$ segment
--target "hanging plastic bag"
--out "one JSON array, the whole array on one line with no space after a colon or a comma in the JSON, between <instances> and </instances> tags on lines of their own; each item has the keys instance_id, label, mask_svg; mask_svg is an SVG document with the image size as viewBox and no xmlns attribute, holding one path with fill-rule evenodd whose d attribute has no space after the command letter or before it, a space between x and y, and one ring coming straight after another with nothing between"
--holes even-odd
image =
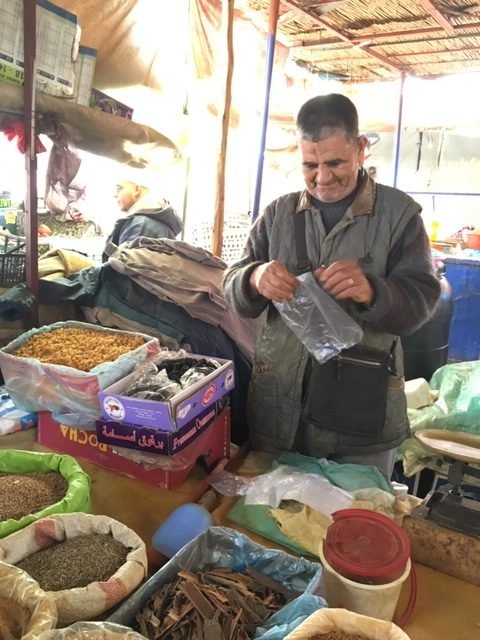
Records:
<instances>
[{"instance_id":1,"label":"hanging plastic bag","mask_svg":"<svg viewBox=\"0 0 480 640\"><path fill-rule=\"evenodd\" d=\"M363 332L361 328L326 291L321 288L312 273L308 272L296 277L300 284L297 288L293 300L280 303L274 302L283 319L288 326L320 364L325 363L343 350L359 343L363 336Z\"/></svg>"}]
</instances>

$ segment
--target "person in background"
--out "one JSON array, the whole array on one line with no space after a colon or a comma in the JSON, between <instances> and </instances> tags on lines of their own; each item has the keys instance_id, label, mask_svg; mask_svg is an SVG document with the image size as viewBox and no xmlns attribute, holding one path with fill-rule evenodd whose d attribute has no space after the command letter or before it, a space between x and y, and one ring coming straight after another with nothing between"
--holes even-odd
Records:
<instances>
[{"instance_id":1,"label":"person in background","mask_svg":"<svg viewBox=\"0 0 480 640\"><path fill-rule=\"evenodd\" d=\"M301 107L297 119L297 135L306 189L282 196L268 205L251 229L243 257L226 272L224 284L225 301L240 315L253 318L263 314L258 336L248 402L248 416L252 448L277 454L284 449L319 458L375 465L390 478L397 448L409 434L403 373L403 358L399 336L413 332L430 317L439 299L440 285L434 273L428 239L421 216L421 207L408 195L397 189L375 183L363 167L368 140L359 134L357 111L353 103L340 93L314 97ZM321 287L328 291L362 328L364 334L361 343L320 365L287 326L273 303L294 299L298 274L311 271Z\"/></svg>"},{"instance_id":2,"label":"person in background","mask_svg":"<svg viewBox=\"0 0 480 640\"><path fill-rule=\"evenodd\" d=\"M156 195L153 180L146 170L127 167L122 170L121 176L116 184L115 197L122 214L116 221L112 231L107 238L104 252L102 258L104 262L108 259L107 249L110 244L118 245L132 240L140 236L175 239L183 228L182 221L168 201Z\"/></svg>"}]
</instances>

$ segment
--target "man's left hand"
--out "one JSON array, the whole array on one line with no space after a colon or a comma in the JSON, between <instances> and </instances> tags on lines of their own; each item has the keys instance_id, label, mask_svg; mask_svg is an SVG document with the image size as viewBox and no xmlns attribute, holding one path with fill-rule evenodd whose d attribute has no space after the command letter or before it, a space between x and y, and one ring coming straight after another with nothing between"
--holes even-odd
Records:
<instances>
[{"instance_id":1,"label":"man's left hand","mask_svg":"<svg viewBox=\"0 0 480 640\"><path fill-rule=\"evenodd\" d=\"M317 279L330 294L339 300L350 299L360 304L372 305L374 298L374 291L370 283L366 277L362 269L357 262L349 260L341 260L333 263L327 267L320 267L314 271L314 275Z\"/></svg>"}]
</instances>

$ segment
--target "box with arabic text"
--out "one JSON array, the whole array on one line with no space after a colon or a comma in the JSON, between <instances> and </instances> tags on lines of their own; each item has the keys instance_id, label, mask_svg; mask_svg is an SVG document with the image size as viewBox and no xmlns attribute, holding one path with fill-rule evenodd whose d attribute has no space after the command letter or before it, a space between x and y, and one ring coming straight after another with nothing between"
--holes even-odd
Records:
<instances>
[{"instance_id":1,"label":"box with arabic text","mask_svg":"<svg viewBox=\"0 0 480 640\"><path fill-rule=\"evenodd\" d=\"M190 358L198 360L213 360L219 364L218 368L165 401L157 400L148 400L126 395L128 390L139 377L135 371L110 386L99 393L99 398L102 420L111 421L144 427L149 427L168 432L174 432L185 426L203 411L234 389L234 366L232 361L221 359L189 354Z\"/></svg>"},{"instance_id":2,"label":"box with arabic text","mask_svg":"<svg viewBox=\"0 0 480 640\"><path fill-rule=\"evenodd\" d=\"M228 399L225 397L218 400L177 431L169 432L150 427L141 426L100 419L96 421L96 429L99 442L113 446L120 446L170 456L174 455L185 448L199 437L215 420L220 414L224 407L228 405Z\"/></svg>"}]
</instances>

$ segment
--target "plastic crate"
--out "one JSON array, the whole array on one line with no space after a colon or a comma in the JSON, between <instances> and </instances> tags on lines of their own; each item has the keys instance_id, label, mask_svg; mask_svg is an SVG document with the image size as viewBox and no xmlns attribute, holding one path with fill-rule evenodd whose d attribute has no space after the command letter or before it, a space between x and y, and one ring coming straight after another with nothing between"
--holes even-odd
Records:
<instances>
[{"instance_id":1,"label":"plastic crate","mask_svg":"<svg viewBox=\"0 0 480 640\"><path fill-rule=\"evenodd\" d=\"M0 231L0 287L4 288L8 288L25 281L25 269L26 259L25 238Z\"/></svg>"}]
</instances>

